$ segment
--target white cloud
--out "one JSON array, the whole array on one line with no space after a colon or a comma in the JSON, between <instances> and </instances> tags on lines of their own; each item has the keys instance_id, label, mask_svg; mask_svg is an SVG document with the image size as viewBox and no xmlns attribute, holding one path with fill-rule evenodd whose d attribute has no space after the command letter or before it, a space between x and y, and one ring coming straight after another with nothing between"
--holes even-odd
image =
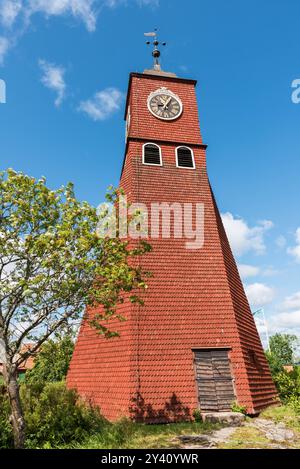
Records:
<instances>
[{"instance_id":1,"label":"white cloud","mask_svg":"<svg viewBox=\"0 0 300 469\"><path fill-rule=\"evenodd\" d=\"M95 0L28 0L28 5L26 14L28 18L29 17L36 13L42 13L48 16L52 16L71 15L76 18L80 20L84 23L86 27L89 31L93 31L96 29L97 13L95 8L97 1Z\"/></svg>"},{"instance_id":2,"label":"white cloud","mask_svg":"<svg viewBox=\"0 0 300 469\"><path fill-rule=\"evenodd\" d=\"M267 277L272 277L276 275L278 275L279 271L271 266L269 267L261 267L245 264L238 264L238 268L240 275L242 279L246 279L252 277L260 276Z\"/></svg>"},{"instance_id":3,"label":"white cloud","mask_svg":"<svg viewBox=\"0 0 300 469\"><path fill-rule=\"evenodd\" d=\"M108 118L114 113L119 110L123 99L123 93L115 88L108 88L98 92L90 99L81 102L79 106L78 110L85 113L95 121L104 120Z\"/></svg>"},{"instance_id":4,"label":"white cloud","mask_svg":"<svg viewBox=\"0 0 300 469\"><path fill-rule=\"evenodd\" d=\"M284 301L279 305L279 312L272 315L269 319L270 329L272 333L277 333L275 332L294 334L300 336L300 290L294 294L286 297Z\"/></svg>"},{"instance_id":5,"label":"white cloud","mask_svg":"<svg viewBox=\"0 0 300 469\"><path fill-rule=\"evenodd\" d=\"M260 315L255 315L254 317L257 328L260 335L265 334L267 331L267 327L264 318L259 316Z\"/></svg>"},{"instance_id":6,"label":"white cloud","mask_svg":"<svg viewBox=\"0 0 300 469\"><path fill-rule=\"evenodd\" d=\"M284 301L280 306L280 309L284 311L285 310L290 310L299 309L300 311L300 291L292 295L287 297Z\"/></svg>"},{"instance_id":7,"label":"white cloud","mask_svg":"<svg viewBox=\"0 0 300 469\"><path fill-rule=\"evenodd\" d=\"M136 0L140 7L141 6L152 6L157 7L159 4L159 0Z\"/></svg>"},{"instance_id":8,"label":"white cloud","mask_svg":"<svg viewBox=\"0 0 300 469\"><path fill-rule=\"evenodd\" d=\"M40 13L47 17L56 16L63 16L70 15L83 22L89 31L93 31L96 29L97 15L98 10L97 5L102 4L97 0L22 0L0 0L0 19L3 26L10 27L14 24L17 17L22 15L24 24L28 24L31 17L35 14Z\"/></svg>"},{"instance_id":9,"label":"white cloud","mask_svg":"<svg viewBox=\"0 0 300 469\"><path fill-rule=\"evenodd\" d=\"M285 333L294 334L300 336L300 310L295 310L297 311L279 313L270 317L269 321L270 331L273 333L279 332L280 333Z\"/></svg>"},{"instance_id":10,"label":"white cloud","mask_svg":"<svg viewBox=\"0 0 300 469\"><path fill-rule=\"evenodd\" d=\"M273 223L267 220L259 222L257 226L251 227L241 218L236 218L229 212L226 213L222 214L222 220L232 249L235 255L240 256L250 251L252 251L257 254L264 254L266 247L264 241L264 234L273 227Z\"/></svg>"},{"instance_id":11,"label":"white cloud","mask_svg":"<svg viewBox=\"0 0 300 469\"><path fill-rule=\"evenodd\" d=\"M10 43L8 39L0 36L0 65L3 63L5 56L7 53L10 47Z\"/></svg>"},{"instance_id":12,"label":"white cloud","mask_svg":"<svg viewBox=\"0 0 300 469\"><path fill-rule=\"evenodd\" d=\"M281 272L280 271L272 267L269 267L264 270L263 269L262 275L265 277L269 277L277 275Z\"/></svg>"},{"instance_id":13,"label":"white cloud","mask_svg":"<svg viewBox=\"0 0 300 469\"><path fill-rule=\"evenodd\" d=\"M159 6L159 0L112 0L104 0L104 4L109 7L113 8L121 5L125 5L129 3L134 3L139 4L137 5L141 7L146 6L156 7Z\"/></svg>"},{"instance_id":14,"label":"white cloud","mask_svg":"<svg viewBox=\"0 0 300 469\"><path fill-rule=\"evenodd\" d=\"M39 60L39 64L43 72L43 76L42 76L41 80L44 86L56 92L57 96L55 100L55 106L59 107L65 97L66 85L64 79L65 72L64 68L48 62L44 60Z\"/></svg>"},{"instance_id":15,"label":"white cloud","mask_svg":"<svg viewBox=\"0 0 300 469\"><path fill-rule=\"evenodd\" d=\"M283 248L285 247L287 242L285 237L282 235L281 235L275 240L276 244L279 248Z\"/></svg>"},{"instance_id":16,"label":"white cloud","mask_svg":"<svg viewBox=\"0 0 300 469\"><path fill-rule=\"evenodd\" d=\"M141 7L158 6L159 0L0 0L0 23L4 28L3 38L11 46L16 44L18 39L24 34L34 17L38 14L47 18L55 16L68 16L82 22L88 31L92 32L96 30L98 15L104 7L111 8L123 5L135 4ZM5 54L3 52L4 45L3 40L0 51L0 65L3 60ZM9 49L6 46L5 53Z\"/></svg>"},{"instance_id":17,"label":"white cloud","mask_svg":"<svg viewBox=\"0 0 300 469\"><path fill-rule=\"evenodd\" d=\"M125 0L22 0L0 0L0 19L2 24L6 27L12 26L19 15L22 15L26 23L35 14L40 13L47 17L56 16L65 16L70 15L83 22L89 31L95 31L98 14L102 6L111 8L131 3L135 3L141 7L148 6L159 6L159 0L130 0L129 2Z\"/></svg>"},{"instance_id":18,"label":"white cloud","mask_svg":"<svg viewBox=\"0 0 300 469\"><path fill-rule=\"evenodd\" d=\"M275 294L275 293L274 289L264 284L260 283L254 283L245 286L245 291L248 298L250 305L256 307L261 307L266 305L272 302L274 298Z\"/></svg>"},{"instance_id":19,"label":"white cloud","mask_svg":"<svg viewBox=\"0 0 300 469\"><path fill-rule=\"evenodd\" d=\"M3 26L8 28L12 26L22 9L22 4L21 0L0 0L0 21Z\"/></svg>"},{"instance_id":20,"label":"white cloud","mask_svg":"<svg viewBox=\"0 0 300 469\"><path fill-rule=\"evenodd\" d=\"M300 264L300 226L296 231L295 237L296 239L296 246L287 249L288 254L292 255L295 259L297 263L298 261Z\"/></svg>"},{"instance_id":21,"label":"white cloud","mask_svg":"<svg viewBox=\"0 0 300 469\"><path fill-rule=\"evenodd\" d=\"M128 3L128 0L104 0L104 4L106 7L113 8L120 6L125 5Z\"/></svg>"},{"instance_id":22,"label":"white cloud","mask_svg":"<svg viewBox=\"0 0 300 469\"><path fill-rule=\"evenodd\" d=\"M259 267L243 264L239 264L238 267L239 272L242 278L244 279L257 276L260 272L260 268Z\"/></svg>"}]
</instances>

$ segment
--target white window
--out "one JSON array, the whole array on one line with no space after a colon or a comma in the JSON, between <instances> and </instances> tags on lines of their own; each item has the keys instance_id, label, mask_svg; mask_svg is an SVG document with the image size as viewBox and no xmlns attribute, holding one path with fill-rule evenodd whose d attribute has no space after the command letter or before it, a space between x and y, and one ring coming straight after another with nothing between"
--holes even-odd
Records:
<instances>
[{"instance_id":1,"label":"white window","mask_svg":"<svg viewBox=\"0 0 300 469\"><path fill-rule=\"evenodd\" d=\"M162 161L161 148L157 145L153 143L147 143L143 145L143 164L150 165L155 165L162 166Z\"/></svg>"},{"instance_id":2,"label":"white window","mask_svg":"<svg viewBox=\"0 0 300 469\"><path fill-rule=\"evenodd\" d=\"M182 168L191 169L195 169L195 162L193 150L188 147L182 146L176 148L176 166Z\"/></svg>"}]
</instances>

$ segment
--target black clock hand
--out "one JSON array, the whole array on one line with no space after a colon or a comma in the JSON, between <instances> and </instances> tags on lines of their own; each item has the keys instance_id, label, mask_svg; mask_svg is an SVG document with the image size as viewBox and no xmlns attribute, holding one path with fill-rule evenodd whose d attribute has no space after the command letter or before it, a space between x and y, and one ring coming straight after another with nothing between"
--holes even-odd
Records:
<instances>
[{"instance_id":1,"label":"black clock hand","mask_svg":"<svg viewBox=\"0 0 300 469\"><path fill-rule=\"evenodd\" d=\"M168 109L168 105L169 105L172 99L172 97L168 97L170 98L165 102L164 107L164 109Z\"/></svg>"}]
</instances>

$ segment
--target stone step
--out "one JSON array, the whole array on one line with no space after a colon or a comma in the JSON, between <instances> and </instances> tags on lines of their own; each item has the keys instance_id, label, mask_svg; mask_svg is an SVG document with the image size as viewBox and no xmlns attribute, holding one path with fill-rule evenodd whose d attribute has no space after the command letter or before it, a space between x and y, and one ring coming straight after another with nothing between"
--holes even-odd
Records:
<instances>
[{"instance_id":1,"label":"stone step","mask_svg":"<svg viewBox=\"0 0 300 469\"><path fill-rule=\"evenodd\" d=\"M246 417L244 414L236 412L211 412L207 413L201 413L202 418L204 422L206 422L216 424L218 423L223 425L230 426L241 426L244 424Z\"/></svg>"}]
</instances>

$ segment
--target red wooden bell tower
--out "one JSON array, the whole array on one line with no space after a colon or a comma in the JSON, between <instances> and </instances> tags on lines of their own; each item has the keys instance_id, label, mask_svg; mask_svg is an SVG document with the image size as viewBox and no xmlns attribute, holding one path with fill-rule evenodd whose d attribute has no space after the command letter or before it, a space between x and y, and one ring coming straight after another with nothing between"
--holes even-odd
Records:
<instances>
[{"instance_id":1,"label":"red wooden bell tower","mask_svg":"<svg viewBox=\"0 0 300 469\"><path fill-rule=\"evenodd\" d=\"M130 202L145 203L149 209L152 202L204 204L204 245L197 249L186 249L186 239L173 237L148 239L154 250L141 259L144 268L154 273L144 297L145 306L136 306L127 301L119 308L128 321L111 325L120 332L120 337L108 340L98 336L86 323L82 324L68 375L68 386L77 388L80 394L98 405L109 420L127 416L139 421L156 422L176 421L191 418L195 409L200 408L202 412L229 410L233 401L246 406L249 413L256 413L275 402L276 393L260 340L218 210L206 171L206 147L203 143L200 132L194 80L182 79L157 69L130 75L125 114L127 122L127 136L125 156L120 183Z\"/></svg>"}]
</instances>

